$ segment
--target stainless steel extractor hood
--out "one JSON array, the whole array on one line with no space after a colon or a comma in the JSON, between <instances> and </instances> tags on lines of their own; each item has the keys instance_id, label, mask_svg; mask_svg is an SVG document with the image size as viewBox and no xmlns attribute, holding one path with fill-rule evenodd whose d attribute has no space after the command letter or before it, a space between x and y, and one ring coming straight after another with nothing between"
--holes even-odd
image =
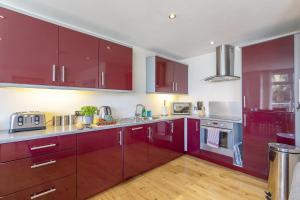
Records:
<instances>
[{"instance_id":1,"label":"stainless steel extractor hood","mask_svg":"<svg viewBox=\"0 0 300 200\"><path fill-rule=\"evenodd\" d=\"M205 81L216 82L226 81L237 80L241 78L239 77L234 75L234 46L228 45L221 45L216 48L216 75L208 77L209 78L204 79Z\"/></svg>"}]
</instances>

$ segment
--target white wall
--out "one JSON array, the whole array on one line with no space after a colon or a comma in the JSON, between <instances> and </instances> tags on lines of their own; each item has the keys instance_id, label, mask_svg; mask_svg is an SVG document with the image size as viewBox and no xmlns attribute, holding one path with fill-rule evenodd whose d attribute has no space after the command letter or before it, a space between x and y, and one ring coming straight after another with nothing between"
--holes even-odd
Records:
<instances>
[{"instance_id":1,"label":"white wall","mask_svg":"<svg viewBox=\"0 0 300 200\"><path fill-rule=\"evenodd\" d=\"M84 105L91 105L100 106L107 105L111 106L114 117L132 117L134 114L136 104L141 103L153 111L154 114L160 114L160 110L165 98L169 104L172 101L176 100L177 96L164 94L146 94L146 65L145 60L147 56L153 55L153 53L133 46L133 82L134 92L128 92L124 93L120 92L96 91L61 90L55 89L43 89L21 88L0 88L0 129L9 129L9 121L11 113L19 111L27 111L38 110L47 113L47 118L50 119L50 116L54 114L70 114Z\"/></svg>"},{"instance_id":2,"label":"white wall","mask_svg":"<svg viewBox=\"0 0 300 200\"><path fill-rule=\"evenodd\" d=\"M216 74L216 56L215 52L213 53L206 54L181 61L189 65L189 96L180 96L179 99L181 101L191 101L194 103L197 101L203 101L206 108L207 113L209 112L208 107L208 101L234 101L240 103L240 116L242 112L242 102L241 104L242 97L241 80L222 82L207 82L203 80L208 77ZM241 50L238 48L236 48L235 53L235 75L241 76Z\"/></svg>"}]
</instances>

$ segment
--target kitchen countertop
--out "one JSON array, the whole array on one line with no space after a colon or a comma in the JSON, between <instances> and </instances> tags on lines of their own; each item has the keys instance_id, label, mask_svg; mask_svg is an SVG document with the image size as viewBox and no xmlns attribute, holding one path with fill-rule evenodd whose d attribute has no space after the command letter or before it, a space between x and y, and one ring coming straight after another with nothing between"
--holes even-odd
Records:
<instances>
[{"instance_id":1,"label":"kitchen countertop","mask_svg":"<svg viewBox=\"0 0 300 200\"><path fill-rule=\"evenodd\" d=\"M186 118L199 119L208 119L208 116L186 115L169 115L171 116L155 118L151 120L135 120L132 118L126 118L118 120L117 124L100 126L94 126L91 128L78 129L74 126L60 126L56 127L50 126L46 128L48 129L42 130L28 131L13 133L9 133L8 130L4 130L0 131L0 144L30 140L50 137L57 136L75 134L88 132L116 128L131 126L144 124L148 124L163 121L178 119ZM239 119L238 121L233 121L236 123L241 123ZM221 120L224 121L229 121L227 120ZM214 119L217 120L219 119Z\"/></svg>"}]
</instances>

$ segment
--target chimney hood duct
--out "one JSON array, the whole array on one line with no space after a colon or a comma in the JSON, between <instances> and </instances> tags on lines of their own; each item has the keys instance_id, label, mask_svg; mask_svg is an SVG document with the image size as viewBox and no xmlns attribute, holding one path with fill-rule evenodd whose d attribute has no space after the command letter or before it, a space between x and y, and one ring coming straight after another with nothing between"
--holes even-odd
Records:
<instances>
[{"instance_id":1,"label":"chimney hood duct","mask_svg":"<svg viewBox=\"0 0 300 200\"><path fill-rule=\"evenodd\" d=\"M241 78L239 77L234 75L234 46L228 45L221 45L216 48L216 74L215 76L211 76L203 80L211 82L217 82L228 81L237 80Z\"/></svg>"}]
</instances>

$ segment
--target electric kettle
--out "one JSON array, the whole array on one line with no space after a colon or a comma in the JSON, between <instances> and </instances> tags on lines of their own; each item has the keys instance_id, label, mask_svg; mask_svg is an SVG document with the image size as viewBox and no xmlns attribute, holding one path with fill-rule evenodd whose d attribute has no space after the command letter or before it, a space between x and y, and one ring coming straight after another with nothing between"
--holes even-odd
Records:
<instances>
[{"instance_id":1,"label":"electric kettle","mask_svg":"<svg viewBox=\"0 0 300 200\"><path fill-rule=\"evenodd\" d=\"M105 119L105 116L111 116L112 115L111 108L108 106L102 106L101 108L100 106L99 112L99 116L101 119Z\"/></svg>"}]
</instances>

